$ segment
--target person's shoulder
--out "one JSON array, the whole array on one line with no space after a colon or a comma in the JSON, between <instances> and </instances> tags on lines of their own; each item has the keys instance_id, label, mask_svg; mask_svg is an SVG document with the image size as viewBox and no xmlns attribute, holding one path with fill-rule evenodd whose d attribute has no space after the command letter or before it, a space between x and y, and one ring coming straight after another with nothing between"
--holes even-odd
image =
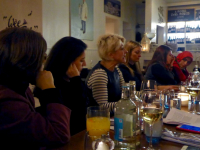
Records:
<instances>
[{"instance_id":1,"label":"person's shoulder","mask_svg":"<svg viewBox=\"0 0 200 150\"><path fill-rule=\"evenodd\" d=\"M127 66L126 65L121 63L122 64L120 64L116 67L123 68L127 68Z\"/></svg>"},{"instance_id":2,"label":"person's shoulder","mask_svg":"<svg viewBox=\"0 0 200 150\"><path fill-rule=\"evenodd\" d=\"M164 69L164 67L161 63L155 62L157 63L153 63L150 67L153 69L157 69L155 70L160 71L160 69Z\"/></svg>"},{"instance_id":3,"label":"person's shoulder","mask_svg":"<svg viewBox=\"0 0 200 150\"><path fill-rule=\"evenodd\" d=\"M117 67L121 70L123 71L124 70L129 70L127 66L124 64L119 64Z\"/></svg>"}]
</instances>

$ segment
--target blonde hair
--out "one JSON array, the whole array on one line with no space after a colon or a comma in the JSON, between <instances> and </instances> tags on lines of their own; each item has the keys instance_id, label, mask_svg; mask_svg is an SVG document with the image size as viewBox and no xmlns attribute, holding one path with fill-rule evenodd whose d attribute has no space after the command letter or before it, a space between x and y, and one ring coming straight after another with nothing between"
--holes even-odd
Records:
<instances>
[{"instance_id":1,"label":"blonde hair","mask_svg":"<svg viewBox=\"0 0 200 150\"><path fill-rule=\"evenodd\" d=\"M115 34L106 34L101 36L100 36L97 43L98 51L99 55L102 60L112 60L112 58L110 58L108 54L114 52L119 48L120 48L121 44L120 46L120 40L123 43L125 43L125 38L119 35Z\"/></svg>"},{"instance_id":2,"label":"blonde hair","mask_svg":"<svg viewBox=\"0 0 200 150\"><path fill-rule=\"evenodd\" d=\"M128 51L126 55L126 62L125 64L128 68L132 75L133 77L134 75L134 70L129 66L130 58L132 52L135 48L140 47L142 48L142 45L139 43L135 41L129 41L125 44L124 48ZM139 62L135 62L134 64L136 68L136 70L140 75L141 80L143 80L143 76L141 71Z\"/></svg>"},{"instance_id":3,"label":"blonde hair","mask_svg":"<svg viewBox=\"0 0 200 150\"><path fill-rule=\"evenodd\" d=\"M142 48L142 45L139 43L135 41L129 41L125 44L124 48L127 50L126 59L126 63L129 63L130 61L130 57L132 52L135 48L140 47Z\"/></svg>"}]
</instances>

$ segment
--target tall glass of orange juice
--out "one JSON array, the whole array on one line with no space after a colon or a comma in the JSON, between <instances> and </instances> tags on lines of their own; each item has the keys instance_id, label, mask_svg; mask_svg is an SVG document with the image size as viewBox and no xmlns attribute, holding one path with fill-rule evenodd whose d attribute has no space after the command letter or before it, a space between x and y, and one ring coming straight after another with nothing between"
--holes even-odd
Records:
<instances>
[{"instance_id":1,"label":"tall glass of orange juice","mask_svg":"<svg viewBox=\"0 0 200 150\"><path fill-rule=\"evenodd\" d=\"M107 134L109 132L110 128L110 113L108 109L104 107L98 106L92 106L87 108L87 122L86 120L87 131L89 135L95 137L99 138L102 134Z\"/></svg>"}]
</instances>

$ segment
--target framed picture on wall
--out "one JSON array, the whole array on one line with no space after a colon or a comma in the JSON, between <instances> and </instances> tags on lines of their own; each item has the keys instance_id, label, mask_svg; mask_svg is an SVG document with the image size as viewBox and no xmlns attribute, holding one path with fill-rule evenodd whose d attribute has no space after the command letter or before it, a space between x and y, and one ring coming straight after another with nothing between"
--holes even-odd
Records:
<instances>
[{"instance_id":1,"label":"framed picture on wall","mask_svg":"<svg viewBox=\"0 0 200 150\"><path fill-rule=\"evenodd\" d=\"M197 12L196 13L195 12L196 16L195 20L200 20L200 9L195 11Z\"/></svg>"},{"instance_id":2,"label":"framed picture on wall","mask_svg":"<svg viewBox=\"0 0 200 150\"><path fill-rule=\"evenodd\" d=\"M71 32L71 36L77 38L85 40L93 40L93 1L95 0L70 0L70 14L71 26L70 30Z\"/></svg>"},{"instance_id":3,"label":"framed picture on wall","mask_svg":"<svg viewBox=\"0 0 200 150\"><path fill-rule=\"evenodd\" d=\"M106 13L120 17L121 17L121 2L117 0L104 0L104 12Z\"/></svg>"}]
</instances>

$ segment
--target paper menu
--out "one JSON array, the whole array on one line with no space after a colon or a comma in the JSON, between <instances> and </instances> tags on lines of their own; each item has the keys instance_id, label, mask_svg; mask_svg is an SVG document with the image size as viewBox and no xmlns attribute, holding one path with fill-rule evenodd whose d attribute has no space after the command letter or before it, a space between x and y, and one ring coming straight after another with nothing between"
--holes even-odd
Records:
<instances>
[{"instance_id":1,"label":"paper menu","mask_svg":"<svg viewBox=\"0 0 200 150\"><path fill-rule=\"evenodd\" d=\"M175 108L172 108L168 114L166 118L163 119L163 122L169 124L184 124L200 127L200 116L198 115L189 113L185 111L179 110Z\"/></svg>"}]
</instances>

